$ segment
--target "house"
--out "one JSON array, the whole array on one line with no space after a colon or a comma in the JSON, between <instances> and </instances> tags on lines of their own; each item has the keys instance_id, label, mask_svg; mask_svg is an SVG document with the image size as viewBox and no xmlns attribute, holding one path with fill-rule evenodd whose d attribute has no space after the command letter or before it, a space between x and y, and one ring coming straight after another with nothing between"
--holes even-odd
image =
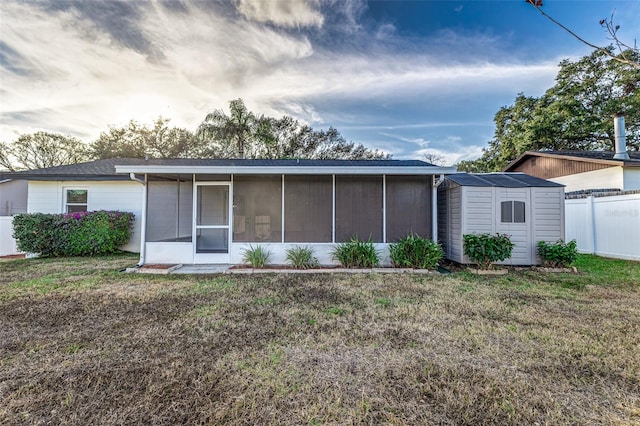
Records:
<instances>
[{"instance_id":1,"label":"house","mask_svg":"<svg viewBox=\"0 0 640 426\"><path fill-rule=\"evenodd\" d=\"M466 264L471 263L463 250L463 234L508 234L514 245L511 258L499 263L509 265L536 265L541 263L537 253L537 243L542 240L551 243L564 238L564 189L563 185L521 173L497 173L475 174L460 173L448 175L438 189L438 226L439 238L445 252L445 257L456 262Z\"/></svg>"},{"instance_id":2,"label":"house","mask_svg":"<svg viewBox=\"0 0 640 426\"><path fill-rule=\"evenodd\" d=\"M624 153L624 148L620 148L624 155L619 155L609 151L527 151L507 167L506 171L518 171L566 185L565 190L565 228L567 241L576 240L579 252L621 259L640 260L640 152L631 151Z\"/></svg>"},{"instance_id":3,"label":"house","mask_svg":"<svg viewBox=\"0 0 640 426\"><path fill-rule=\"evenodd\" d=\"M26 183L28 187L25 211L31 213L59 213L86 210L120 210L133 212L138 219L141 212L141 199L143 195L142 185L133 181L127 175L116 175L114 166L115 162L124 163L139 161L128 159L102 160L78 164L15 172L0 172L0 180L9 179ZM130 241L122 250L138 252L140 245L140 221L136 220L133 236ZM4 241L11 237L4 231L0 238Z\"/></svg>"},{"instance_id":4,"label":"house","mask_svg":"<svg viewBox=\"0 0 640 426\"><path fill-rule=\"evenodd\" d=\"M567 193L577 191L612 189L620 191L636 190L640 189L640 152L628 152L629 159L617 159L615 153L611 151L526 151L505 168L504 172L521 172L533 176L563 184Z\"/></svg>"},{"instance_id":5,"label":"house","mask_svg":"<svg viewBox=\"0 0 640 426\"><path fill-rule=\"evenodd\" d=\"M287 248L298 245L312 246L321 264L335 263L330 254L334 246L355 236L373 241L386 259L388 244L411 232L430 238L437 235L436 187L444 174L454 173L455 169L413 160L231 160L209 159L110 159L37 170L0 174L0 178L24 179L29 182L27 211L53 213L87 210L120 210L133 212L136 216L133 238L123 249L140 253L140 263L186 263L190 264L241 263L244 249L259 244L270 249L273 263L284 263Z\"/></svg>"}]
</instances>

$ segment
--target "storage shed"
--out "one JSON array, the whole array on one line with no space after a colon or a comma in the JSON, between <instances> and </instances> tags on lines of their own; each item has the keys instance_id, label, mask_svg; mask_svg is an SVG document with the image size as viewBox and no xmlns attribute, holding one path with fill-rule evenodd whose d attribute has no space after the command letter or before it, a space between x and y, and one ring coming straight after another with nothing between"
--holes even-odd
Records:
<instances>
[{"instance_id":1,"label":"storage shed","mask_svg":"<svg viewBox=\"0 0 640 426\"><path fill-rule=\"evenodd\" d=\"M542 240L551 243L564 238L564 185L521 173L495 173L477 174L460 173L447 176L438 189L438 237L443 246L446 258L459 263L472 263L463 253L463 234L508 234L515 245L510 258L500 263L506 265L536 265L541 263L536 251L537 242Z\"/></svg>"}]
</instances>

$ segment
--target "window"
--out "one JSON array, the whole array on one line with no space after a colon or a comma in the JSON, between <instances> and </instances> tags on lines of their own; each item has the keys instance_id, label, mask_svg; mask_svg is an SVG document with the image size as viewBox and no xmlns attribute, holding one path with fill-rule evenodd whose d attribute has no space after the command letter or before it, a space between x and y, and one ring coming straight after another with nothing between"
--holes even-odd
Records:
<instances>
[{"instance_id":1,"label":"window","mask_svg":"<svg viewBox=\"0 0 640 426\"><path fill-rule=\"evenodd\" d=\"M387 242L393 242L405 237L409 234L417 234L426 238L431 237L431 176L386 176L386 236Z\"/></svg>"},{"instance_id":2,"label":"window","mask_svg":"<svg viewBox=\"0 0 640 426\"><path fill-rule=\"evenodd\" d=\"M525 202L519 201L502 201L501 204L501 222L506 223L525 223Z\"/></svg>"},{"instance_id":3,"label":"window","mask_svg":"<svg viewBox=\"0 0 640 426\"><path fill-rule=\"evenodd\" d=\"M233 198L233 242L281 242L282 238L282 179L280 175L272 176L238 176L234 177Z\"/></svg>"},{"instance_id":4,"label":"window","mask_svg":"<svg viewBox=\"0 0 640 426\"><path fill-rule=\"evenodd\" d=\"M66 195L65 212L68 213L79 212L83 212L87 211L88 207L88 191L79 189L66 189Z\"/></svg>"},{"instance_id":5,"label":"window","mask_svg":"<svg viewBox=\"0 0 640 426\"><path fill-rule=\"evenodd\" d=\"M332 242L332 197L333 185L331 176L285 176L284 190L285 194L285 242L293 242L297 243L308 242Z\"/></svg>"},{"instance_id":6,"label":"window","mask_svg":"<svg viewBox=\"0 0 640 426\"><path fill-rule=\"evenodd\" d=\"M382 242L383 215L382 194L382 176L336 176L336 182L335 186L336 196L335 226L336 242L345 242L356 236L363 241L370 238L374 242Z\"/></svg>"}]
</instances>

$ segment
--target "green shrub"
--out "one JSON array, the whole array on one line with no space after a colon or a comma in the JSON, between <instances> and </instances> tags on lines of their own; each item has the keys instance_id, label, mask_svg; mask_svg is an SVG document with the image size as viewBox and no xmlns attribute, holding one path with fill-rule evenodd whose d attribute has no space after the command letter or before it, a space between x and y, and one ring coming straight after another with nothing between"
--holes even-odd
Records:
<instances>
[{"instance_id":1,"label":"green shrub","mask_svg":"<svg viewBox=\"0 0 640 426\"><path fill-rule=\"evenodd\" d=\"M512 250L514 246L508 235L494 234L496 235L486 234L467 234L463 235L464 247L464 254L468 256L471 260L477 264L480 269L491 269L493 262L502 261L511 257Z\"/></svg>"},{"instance_id":2,"label":"green shrub","mask_svg":"<svg viewBox=\"0 0 640 426\"><path fill-rule=\"evenodd\" d=\"M419 269L435 269L439 261L443 258L444 254L440 245L430 239L423 238L414 234L411 234L397 242L390 245L389 250L391 262L396 267L407 267Z\"/></svg>"},{"instance_id":3,"label":"green shrub","mask_svg":"<svg viewBox=\"0 0 640 426\"><path fill-rule=\"evenodd\" d=\"M74 256L85 256L106 254L118 252L120 247L127 243L131 236L134 218L134 213L115 211L96 211L94 212L78 212L63 214L44 214L40 213L15 215L13 219L13 236L16 240L18 250L30 253L36 253L43 257Z\"/></svg>"},{"instance_id":4,"label":"green shrub","mask_svg":"<svg viewBox=\"0 0 640 426\"><path fill-rule=\"evenodd\" d=\"M370 238L368 241L360 241L357 236L350 240L336 245L332 253L332 257L339 262L342 266L350 268L371 268L377 266L379 263L379 254Z\"/></svg>"},{"instance_id":5,"label":"green shrub","mask_svg":"<svg viewBox=\"0 0 640 426\"><path fill-rule=\"evenodd\" d=\"M576 261L578 255L577 244L575 239L565 244L563 240L559 240L554 244L549 244L544 241L539 241L537 244L537 250L538 254L542 260L544 266L553 267L568 267Z\"/></svg>"},{"instance_id":6,"label":"green shrub","mask_svg":"<svg viewBox=\"0 0 640 426\"><path fill-rule=\"evenodd\" d=\"M258 244L255 248L251 244L248 249L243 249L243 262L250 264L254 268L261 268L268 264L269 260L271 256L271 252Z\"/></svg>"},{"instance_id":7,"label":"green shrub","mask_svg":"<svg viewBox=\"0 0 640 426\"><path fill-rule=\"evenodd\" d=\"M296 268L302 269L306 269L316 267L318 264L318 259L314 255L313 249L309 247L296 246L286 250L286 259L290 264Z\"/></svg>"}]
</instances>

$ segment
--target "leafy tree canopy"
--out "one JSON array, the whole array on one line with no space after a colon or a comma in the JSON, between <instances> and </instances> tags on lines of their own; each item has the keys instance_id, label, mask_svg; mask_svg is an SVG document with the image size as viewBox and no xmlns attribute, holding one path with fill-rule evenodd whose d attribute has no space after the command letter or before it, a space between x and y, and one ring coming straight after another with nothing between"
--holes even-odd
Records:
<instances>
[{"instance_id":1,"label":"leafy tree canopy","mask_svg":"<svg viewBox=\"0 0 640 426\"><path fill-rule=\"evenodd\" d=\"M82 162L89 159L90 153L87 145L75 138L54 133L46 132L38 132L22 135L12 143L0 143L0 166L12 171L35 169Z\"/></svg>"},{"instance_id":2,"label":"leafy tree canopy","mask_svg":"<svg viewBox=\"0 0 640 426\"><path fill-rule=\"evenodd\" d=\"M193 133L183 128L169 127L170 120L160 117L154 123L152 128L140 124L132 120L126 127L118 127L110 126L108 132L101 133L98 139L91 146L92 155L95 159L118 158L187 158L195 156L199 149L199 141L194 137Z\"/></svg>"},{"instance_id":3,"label":"leafy tree canopy","mask_svg":"<svg viewBox=\"0 0 640 426\"><path fill-rule=\"evenodd\" d=\"M285 158L316 159L376 159L389 158L389 155L377 150L372 150L362 145L347 141L335 128L331 127L327 130L315 130L289 116L285 116L279 119L255 114L247 109L242 99L231 100L229 107L229 114L222 110L216 110L208 114L200 125L196 133L202 142L199 156L213 158L264 158L281 159Z\"/></svg>"},{"instance_id":4,"label":"leafy tree canopy","mask_svg":"<svg viewBox=\"0 0 640 426\"><path fill-rule=\"evenodd\" d=\"M477 172L502 170L512 161L527 150L614 150L613 114L625 113L628 149L640 151L640 70L632 65L610 59L609 55L598 50L576 61L565 60L561 62L555 85L539 98L518 94L513 105L503 107L495 114L494 121L496 126L494 136L480 158L474 161L465 161L458 164L458 170ZM637 52L625 51L626 58L640 59ZM613 47L608 50L613 54Z\"/></svg>"}]
</instances>

